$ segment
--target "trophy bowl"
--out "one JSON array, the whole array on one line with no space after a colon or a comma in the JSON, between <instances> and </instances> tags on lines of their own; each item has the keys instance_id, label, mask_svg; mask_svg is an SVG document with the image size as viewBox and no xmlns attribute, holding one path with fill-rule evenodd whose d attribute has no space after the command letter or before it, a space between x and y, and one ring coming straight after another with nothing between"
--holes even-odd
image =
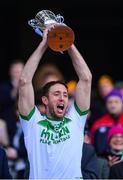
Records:
<instances>
[{"instance_id":1,"label":"trophy bowl","mask_svg":"<svg viewBox=\"0 0 123 180\"><path fill-rule=\"evenodd\" d=\"M63 23L64 19L60 14L56 15L51 11L47 10L42 10L36 14L35 19L33 19L29 21L28 22L29 25L32 26L36 33L40 35L41 36L43 36L43 31L50 25L54 25L54 27L50 29L50 31L48 33L48 45L53 51L62 52L68 49L73 43L75 39L74 33L72 29L65 24Z\"/></svg>"}]
</instances>

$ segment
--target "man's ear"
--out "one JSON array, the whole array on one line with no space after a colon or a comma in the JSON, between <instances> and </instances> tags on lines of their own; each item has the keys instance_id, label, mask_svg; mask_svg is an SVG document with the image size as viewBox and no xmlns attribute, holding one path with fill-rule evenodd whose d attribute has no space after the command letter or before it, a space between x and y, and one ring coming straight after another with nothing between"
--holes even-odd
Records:
<instances>
[{"instance_id":1,"label":"man's ear","mask_svg":"<svg viewBox=\"0 0 123 180\"><path fill-rule=\"evenodd\" d=\"M48 103L48 98L46 96L42 96L42 101L44 105L47 105Z\"/></svg>"}]
</instances>

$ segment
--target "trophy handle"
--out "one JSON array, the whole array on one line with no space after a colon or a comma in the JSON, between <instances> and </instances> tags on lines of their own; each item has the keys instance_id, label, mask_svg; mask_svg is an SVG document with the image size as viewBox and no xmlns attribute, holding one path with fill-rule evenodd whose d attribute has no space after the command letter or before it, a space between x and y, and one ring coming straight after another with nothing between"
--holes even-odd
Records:
<instances>
[{"instance_id":1,"label":"trophy handle","mask_svg":"<svg viewBox=\"0 0 123 180\"><path fill-rule=\"evenodd\" d=\"M43 31L39 25L38 21L36 19L32 19L28 21L28 24L34 29L35 33L41 36L43 36Z\"/></svg>"}]
</instances>

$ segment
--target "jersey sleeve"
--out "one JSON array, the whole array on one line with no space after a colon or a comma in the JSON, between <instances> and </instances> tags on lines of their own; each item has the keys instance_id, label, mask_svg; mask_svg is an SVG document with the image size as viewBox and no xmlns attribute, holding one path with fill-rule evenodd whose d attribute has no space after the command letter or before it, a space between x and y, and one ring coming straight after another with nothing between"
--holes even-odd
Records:
<instances>
[{"instance_id":1,"label":"jersey sleeve","mask_svg":"<svg viewBox=\"0 0 123 180\"><path fill-rule=\"evenodd\" d=\"M24 137L26 137L30 136L32 128L33 128L35 123L37 123L39 119L41 119L42 116L36 106L35 106L27 116L24 116L20 114L19 117L22 128L24 133Z\"/></svg>"},{"instance_id":2,"label":"jersey sleeve","mask_svg":"<svg viewBox=\"0 0 123 180\"><path fill-rule=\"evenodd\" d=\"M89 110L90 109L83 111L81 111L77 105L76 102L74 102L69 109L69 110L67 114L68 117L74 121L74 123L77 123L80 129L81 128L84 132L84 129L87 118Z\"/></svg>"}]
</instances>

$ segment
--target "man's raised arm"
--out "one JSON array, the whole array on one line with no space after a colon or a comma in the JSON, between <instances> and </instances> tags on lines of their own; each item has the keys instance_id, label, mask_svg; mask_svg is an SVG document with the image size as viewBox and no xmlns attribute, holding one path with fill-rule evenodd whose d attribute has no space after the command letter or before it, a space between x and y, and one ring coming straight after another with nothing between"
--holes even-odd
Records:
<instances>
[{"instance_id":1,"label":"man's raised arm","mask_svg":"<svg viewBox=\"0 0 123 180\"><path fill-rule=\"evenodd\" d=\"M78 76L79 80L77 84L75 96L75 100L77 104L77 105L81 111L85 111L89 109L90 105L90 101L91 87L92 76L90 71L86 63L81 55L75 46L76 45L72 45L68 50L68 52L72 60L73 65L76 72Z\"/></svg>"},{"instance_id":2,"label":"man's raised arm","mask_svg":"<svg viewBox=\"0 0 123 180\"><path fill-rule=\"evenodd\" d=\"M39 45L33 53L29 58L24 68L20 79L19 86L19 98L18 103L19 113L25 116L27 116L31 111L34 107L34 92L32 84L32 79L36 70L43 55L47 47L47 31L49 30L45 30L44 34L43 39Z\"/></svg>"}]
</instances>

